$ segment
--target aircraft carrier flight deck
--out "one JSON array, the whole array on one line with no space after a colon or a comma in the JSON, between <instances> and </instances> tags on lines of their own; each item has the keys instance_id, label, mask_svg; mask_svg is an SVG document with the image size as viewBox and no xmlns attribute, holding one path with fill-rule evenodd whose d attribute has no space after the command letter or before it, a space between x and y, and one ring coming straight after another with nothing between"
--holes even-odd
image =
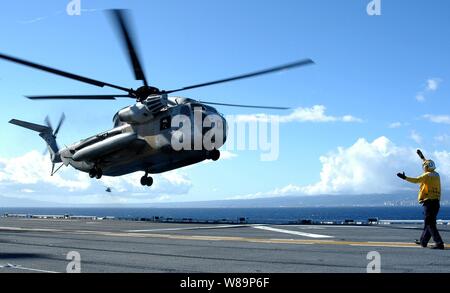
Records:
<instances>
[{"instance_id":1,"label":"aircraft carrier flight deck","mask_svg":"<svg viewBox=\"0 0 450 293\"><path fill-rule=\"evenodd\" d=\"M363 273L367 271L369 251L377 251L381 257L381 272L449 272L450 264L450 250L434 250L417 246L413 242L421 233L421 225L411 223L383 225L279 225L233 224L169 223L136 221L77 219L57 219L0 217L0 272L35 272L66 273L69 261L66 256L71 252L79 253L81 272L109 272L216 273L228 272L243 273L310 272L328 272L337 273L350 272ZM438 225L444 241L450 242L450 225Z\"/></svg>"}]
</instances>

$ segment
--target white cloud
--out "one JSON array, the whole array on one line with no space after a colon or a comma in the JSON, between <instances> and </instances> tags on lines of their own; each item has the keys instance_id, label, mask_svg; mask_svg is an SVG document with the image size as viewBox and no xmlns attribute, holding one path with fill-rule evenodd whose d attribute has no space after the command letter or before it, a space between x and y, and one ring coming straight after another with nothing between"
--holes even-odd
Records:
<instances>
[{"instance_id":1,"label":"white cloud","mask_svg":"<svg viewBox=\"0 0 450 293\"><path fill-rule=\"evenodd\" d=\"M438 142L442 143L450 141L450 136L446 134L442 134L444 135L439 135L434 137L434 139Z\"/></svg>"},{"instance_id":2,"label":"white cloud","mask_svg":"<svg viewBox=\"0 0 450 293\"><path fill-rule=\"evenodd\" d=\"M421 144L422 140L422 139L421 135L414 130L412 130L410 134L410 138L418 144Z\"/></svg>"},{"instance_id":3,"label":"white cloud","mask_svg":"<svg viewBox=\"0 0 450 293\"><path fill-rule=\"evenodd\" d=\"M421 162L416 153L416 149L397 146L386 137L382 136L370 142L363 138L358 139L354 144L347 148L339 147L334 151L319 158L322 165L319 182L308 185L292 184L266 192L235 196L233 199L284 196L294 195L357 194L389 194L405 190L417 191L417 186L404 182L395 175L399 172L405 171L408 176L417 176L421 174ZM450 185L450 152L442 151L435 151L428 156L424 151L426 156L435 160L444 185Z\"/></svg>"},{"instance_id":4,"label":"white cloud","mask_svg":"<svg viewBox=\"0 0 450 293\"><path fill-rule=\"evenodd\" d=\"M322 105L314 105L313 107L307 108L300 107L293 110L291 114L285 115L279 115L279 116L263 114L241 115L236 115L236 121L241 122L258 121L267 122L271 120L271 118L276 119L281 123L298 122L362 122L363 120L359 118L355 117L351 115L337 116L330 116L325 113L326 107Z\"/></svg>"},{"instance_id":5,"label":"white cloud","mask_svg":"<svg viewBox=\"0 0 450 293\"><path fill-rule=\"evenodd\" d=\"M32 24L45 20L58 15L68 13L65 11L60 10L62 11L57 11L52 14L54 15L50 15L37 17L34 18L21 21L18 21L18 23L25 25ZM94 8L84 9L85 8L81 9L81 14L94 12L101 11L101 9L96 9Z\"/></svg>"},{"instance_id":6,"label":"white cloud","mask_svg":"<svg viewBox=\"0 0 450 293\"><path fill-rule=\"evenodd\" d=\"M408 126L411 124L407 122L403 122L395 121L397 122L393 122L388 125L388 128L394 129L397 128Z\"/></svg>"},{"instance_id":7,"label":"white cloud","mask_svg":"<svg viewBox=\"0 0 450 293\"><path fill-rule=\"evenodd\" d=\"M420 93L416 95L416 100L419 102L424 102L425 100L425 96L421 93Z\"/></svg>"},{"instance_id":8,"label":"white cloud","mask_svg":"<svg viewBox=\"0 0 450 293\"><path fill-rule=\"evenodd\" d=\"M60 171L53 176L50 176L51 166L50 160L37 151L32 151L21 156L12 158L0 158L0 192L4 195L11 197L25 197L36 200L70 204L95 203L119 203L152 202L188 193L192 184L186 175L177 170L153 175L154 183L152 187L140 186L140 180L144 172L138 172L118 177L103 176L101 180L92 179L85 173L80 172L70 167L62 167ZM112 194L105 194L105 186L112 187Z\"/></svg>"},{"instance_id":9,"label":"white cloud","mask_svg":"<svg viewBox=\"0 0 450 293\"><path fill-rule=\"evenodd\" d=\"M427 82L426 90L429 91L436 91L438 88L441 81L441 79L433 78L435 79L428 79Z\"/></svg>"},{"instance_id":10,"label":"white cloud","mask_svg":"<svg viewBox=\"0 0 450 293\"><path fill-rule=\"evenodd\" d=\"M342 121L345 122L363 122L363 120L359 118L355 117L351 115L346 115L341 118L342 119L337 118L337 119Z\"/></svg>"},{"instance_id":11,"label":"white cloud","mask_svg":"<svg viewBox=\"0 0 450 293\"><path fill-rule=\"evenodd\" d=\"M393 122L389 124L388 127L391 128L399 128L403 126L404 124L400 122Z\"/></svg>"},{"instance_id":12,"label":"white cloud","mask_svg":"<svg viewBox=\"0 0 450 293\"><path fill-rule=\"evenodd\" d=\"M444 151L435 151L433 154L434 160L436 164L437 168L437 170L441 176L442 180L442 184L444 187L444 189L448 189L448 187L450 184L450 152Z\"/></svg>"},{"instance_id":13,"label":"white cloud","mask_svg":"<svg viewBox=\"0 0 450 293\"><path fill-rule=\"evenodd\" d=\"M34 193L35 191L31 189L22 189L21 192L26 193Z\"/></svg>"},{"instance_id":14,"label":"white cloud","mask_svg":"<svg viewBox=\"0 0 450 293\"><path fill-rule=\"evenodd\" d=\"M237 154L230 151L225 150L221 150L220 153L220 160L229 160L233 158L237 157Z\"/></svg>"},{"instance_id":15,"label":"white cloud","mask_svg":"<svg viewBox=\"0 0 450 293\"><path fill-rule=\"evenodd\" d=\"M416 94L416 100L419 102L424 102L426 99L426 94L428 93L437 91L441 82L442 82L442 79L438 78L431 78L427 79L427 80L424 88L425 89Z\"/></svg>"},{"instance_id":16,"label":"white cloud","mask_svg":"<svg viewBox=\"0 0 450 293\"><path fill-rule=\"evenodd\" d=\"M439 115L425 114L427 115L423 115L423 119L424 118L434 123L449 124L450 124L450 116L446 115Z\"/></svg>"},{"instance_id":17,"label":"white cloud","mask_svg":"<svg viewBox=\"0 0 450 293\"><path fill-rule=\"evenodd\" d=\"M394 175L398 172L408 167L412 170L414 165L420 165L417 161L416 155L413 150L398 147L391 142L388 138L382 136L370 142L362 138L357 140L357 142L348 148L339 147L337 151L321 157L322 169L319 182L302 188L305 194L329 194L350 193L355 194L388 193L401 189L404 184Z\"/></svg>"},{"instance_id":18,"label":"white cloud","mask_svg":"<svg viewBox=\"0 0 450 293\"><path fill-rule=\"evenodd\" d=\"M90 185L89 181L81 173L76 176L66 176L67 174L66 170L56 174L54 176L50 176L51 168L51 164L48 157L44 156L37 151L32 151L22 156L13 158L0 158L0 182L16 183L21 184L49 184L72 191L79 190L86 190Z\"/></svg>"},{"instance_id":19,"label":"white cloud","mask_svg":"<svg viewBox=\"0 0 450 293\"><path fill-rule=\"evenodd\" d=\"M43 17L38 17L31 19L20 21L18 22L21 24L31 24L47 19L47 17L41 16Z\"/></svg>"}]
</instances>

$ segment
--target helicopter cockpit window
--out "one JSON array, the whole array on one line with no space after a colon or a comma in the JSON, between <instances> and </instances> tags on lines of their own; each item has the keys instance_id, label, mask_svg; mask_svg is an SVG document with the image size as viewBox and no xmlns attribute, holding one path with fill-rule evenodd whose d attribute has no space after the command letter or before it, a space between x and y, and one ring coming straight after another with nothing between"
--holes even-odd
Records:
<instances>
[{"instance_id":1,"label":"helicopter cockpit window","mask_svg":"<svg viewBox=\"0 0 450 293\"><path fill-rule=\"evenodd\" d=\"M115 114L114 118L113 116L113 121L114 127L118 127L122 125L123 124L125 123L121 121L120 120L120 119L118 115L119 114Z\"/></svg>"},{"instance_id":2,"label":"helicopter cockpit window","mask_svg":"<svg viewBox=\"0 0 450 293\"><path fill-rule=\"evenodd\" d=\"M160 130L162 130L169 129L171 126L171 121L170 116L166 116L162 118L161 117L160 124Z\"/></svg>"},{"instance_id":3,"label":"helicopter cockpit window","mask_svg":"<svg viewBox=\"0 0 450 293\"><path fill-rule=\"evenodd\" d=\"M217 110L214 108L209 106L205 106L205 109L210 112L215 113L217 113Z\"/></svg>"}]
</instances>

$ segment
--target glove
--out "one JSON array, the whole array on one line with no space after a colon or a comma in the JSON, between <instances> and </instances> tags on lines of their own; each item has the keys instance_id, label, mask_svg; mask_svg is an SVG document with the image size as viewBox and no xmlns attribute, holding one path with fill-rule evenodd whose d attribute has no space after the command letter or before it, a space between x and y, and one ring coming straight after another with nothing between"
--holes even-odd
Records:
<instances>
[{"instance_id":1,"label":"glove","mask_svg":"<svg viewBox=\"0 0 450 293\"><path fill-rule=\"evenodd\" d=\"M425 160L425 158L423 154L419 148L417 151L418 156L423 160Z\"/></svg>"},{"instance_id":2,"label":"glove","mask_svg":"<svg viewBox=\"0 0 450 293\"><path fill-rule=\"evenodd\" d=\"M402 179L405 180L406 178L405 172L401 173L397 173L397 176Z\"/></svg>"}]
</instances>

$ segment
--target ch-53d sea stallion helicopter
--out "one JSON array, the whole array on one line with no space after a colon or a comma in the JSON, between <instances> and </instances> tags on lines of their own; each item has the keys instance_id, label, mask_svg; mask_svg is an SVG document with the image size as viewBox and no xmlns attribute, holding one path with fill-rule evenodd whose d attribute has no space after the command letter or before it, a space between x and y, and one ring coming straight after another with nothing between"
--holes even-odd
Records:
<instances>
[{"instance_id":1,"label":"ch-53d sea stallion helicopter","mask_svg":"<svg viewBox=\"0 0 450 293\"><path fill-rule=\"evenodd\" d=\"M4 54L0 54L0 58L16 63L100 87L109 87L123 91L127 94L95 95L26 96L33 100L75 99L80 100L114 100L118 98L130 98L135 99L136 103L118 111L113 118L114 128L60 149L56 142L56 137L65 118L64 113L55 130L46 118L46 126L19 120L13 118L10 123L36 131L46 142L52 164L51 175L55 174L61 167L70 165L80 171L89 173L89 177L100 179L102 175L111 176L119 176L143 170L145 174L141 179L141 184L145 186L151 186L154 180L148 174L160 173L200 162L207 159L216 160L220 157L219 148L225 143L227 126L225 118L211 105L274 109L289 109L284 107L254 106L198 101L193 99L177 97L169 97L168 95L177 92L276 72L315 63L311 60L306 59L280 66L219 80L188 86L173 90L161 90L148 84L130 32L126 14L124 10L110 10L109 13L115 24L125 48L136 79L143 82L143 86L136 89L132 89L96 80L31 62ZM175 150L170 143L177 132L171 124L172 118L179 114L186 117L195 125L194 120L197 113L203 120L210 115L220 118L208 126L222 127L223 139L212 140L213 146L208 148ZM200 136L205 134L205 129L200 129ZM55 172L55 163L63 163L58 167ZM195 128L191 135L196 133ZM196 140L192 136L191 141Z\"/></svg>"}]
</instances>

